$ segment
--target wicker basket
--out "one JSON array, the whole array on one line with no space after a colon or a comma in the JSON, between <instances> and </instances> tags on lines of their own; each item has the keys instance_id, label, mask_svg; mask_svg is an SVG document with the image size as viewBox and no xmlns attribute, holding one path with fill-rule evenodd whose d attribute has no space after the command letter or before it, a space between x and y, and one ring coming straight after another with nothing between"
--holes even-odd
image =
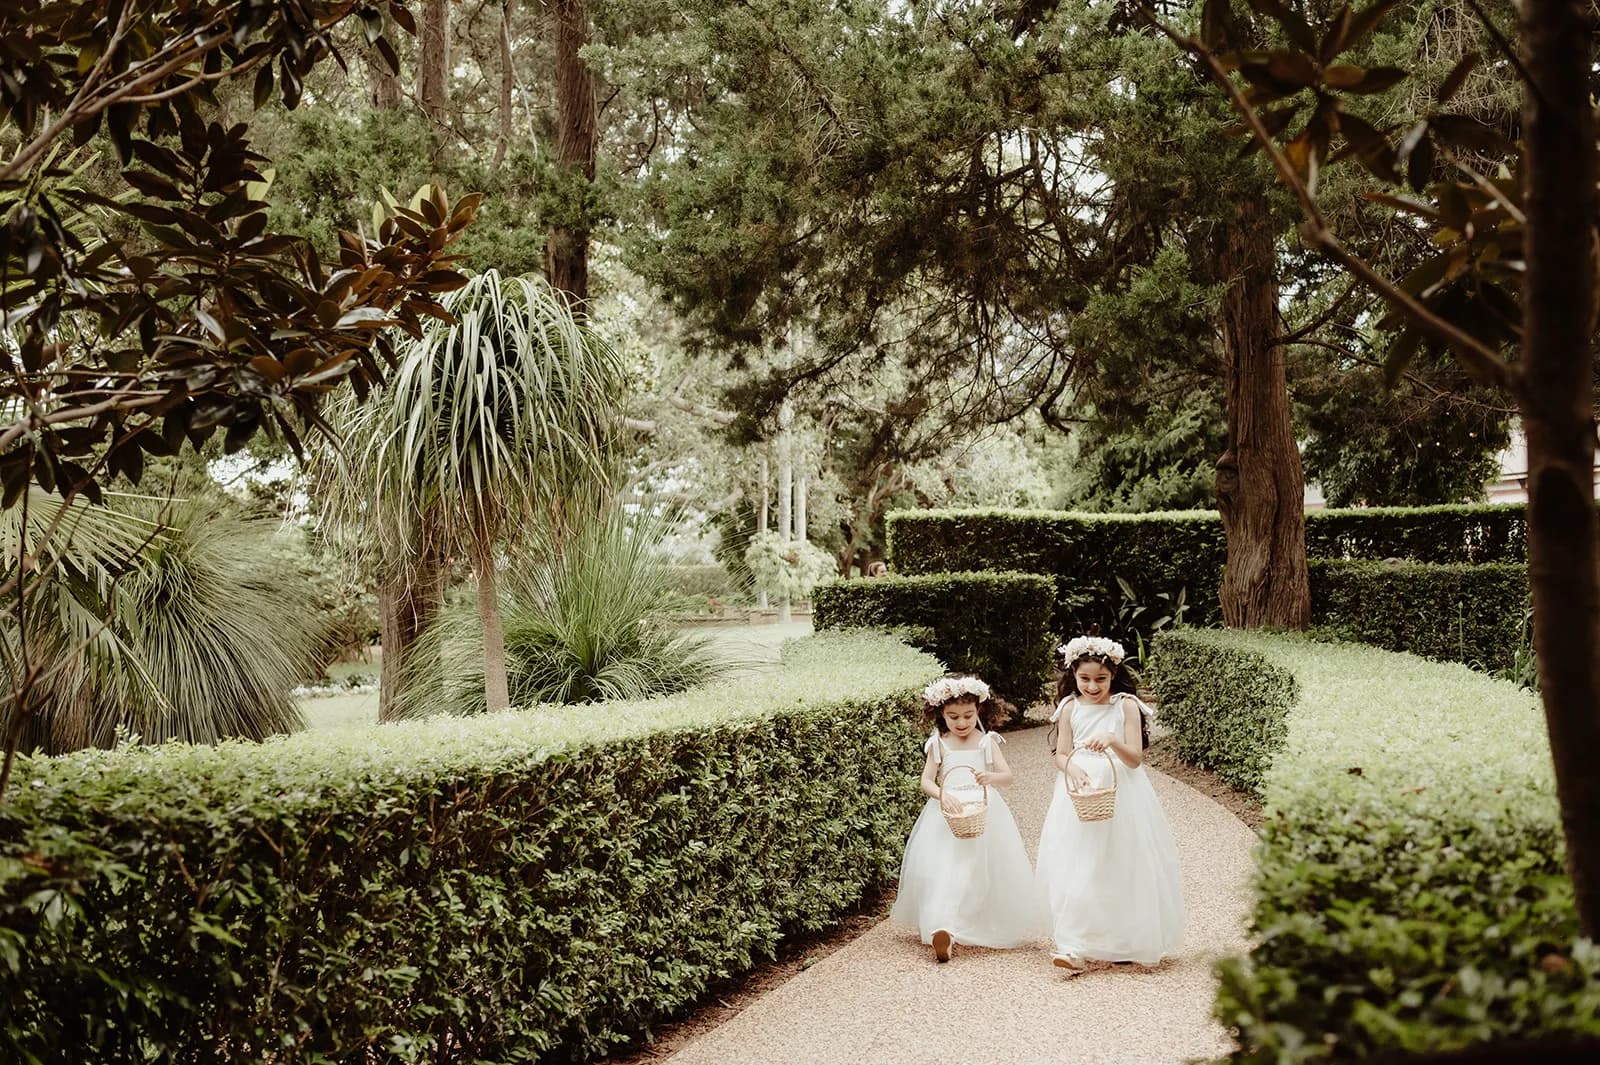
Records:
<instances>
[{"instance_id":1,"label":"wicker basket","mask_svg":"<svg viewBox=\"0 0 1600 1065\"><path fill-rule=\"evenodd\" d=\"M1078 818L1082 821L1098 821L1111 819L1114 815L1117 786L1116 781L1116 760L1108 751L1100 751L1112 768L1112 782L1109 787L1095 788L1076 788L1069 773L1066 777L1066 787ZM1079 748L1073 752L1074 756L1088 748Z\"/></svg>"},{"instance_id":2,"label":"wicker basket","mask_svg":"<svg viewBox=\"0 0 1600 1065\"><path fill-rule=\"evenodd\" d=\"M971 774L976 782L976 771L966 765L958 765L949 769L940 785L941 810L953 835L960 839L971 839L980 837L984 832L988 806L987 787L982 784L984 797L982 803L971 803L964 805L961 814L952 814L942 809L942 803L944 788L950 774L962 769Z\"/></svg>"}]
</instances>

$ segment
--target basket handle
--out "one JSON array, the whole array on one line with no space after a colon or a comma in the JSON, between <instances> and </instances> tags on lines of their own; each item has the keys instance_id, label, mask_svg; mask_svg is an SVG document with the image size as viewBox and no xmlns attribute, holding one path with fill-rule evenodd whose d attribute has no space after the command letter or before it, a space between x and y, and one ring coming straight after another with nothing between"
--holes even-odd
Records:
<instances>
[{"instance_id":1,"label":"basket handle","mask_svg":"<svg viewBox=\"0 0 1600 1065\"><path fill-rule=\"evenodd\" d=\"M987 785L978 782L976 771L972 767L962 764L958 764L947 768L939 784L940 800L942 801L946 782L950 774L960 770L964 770L972 774L974 780L983 790L985 805L989 803L988 789Z\"/></svg>"},{"instance_id":2,"label":"basket handle","mask_svg":"<svg viewBox=\"0 0 1600 1065\"><path fill-rule=\"evenodd\" d=\"M1101 754L1106 758L1112 769L1112 789L1115 790L1117 786L1117 776L1116 765L1117 759L1113 757L1109 751L1104 750L1096 752L1086 747L1075 747L1068 757L1069 763L1073 756L1083 751L1088 751ZM1079 793L1074 788L1071 775L1063 772L1068 792L1074 794Z\"/></svg>"}]
</instances>

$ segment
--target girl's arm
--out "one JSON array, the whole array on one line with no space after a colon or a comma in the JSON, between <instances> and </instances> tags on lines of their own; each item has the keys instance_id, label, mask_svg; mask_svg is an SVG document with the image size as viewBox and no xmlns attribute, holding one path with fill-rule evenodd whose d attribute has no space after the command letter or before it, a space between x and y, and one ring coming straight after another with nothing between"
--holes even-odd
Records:
<instances>
[{"instance_id":1,"label":"girl's arm","mask_svg":"<svg viewBox=\"0 0 1600 1065\"><path fill-rule=\"evenodd\" d=\"M988 786L1006 787L1011 785L1014 781L1014 776L997 743L991 746L994 769L979 771L976 775L979 783Z\"/></svg>"},{"instance_id":2,"label":"girl's arm","mask_svg":"<svg viewBox=\"0 0 1600 1065\"><path fill-rule=\"evenodd\" d=\"M940 791L938 783L938 763L935 758L934 752L930 750L927 754L921 780L921 789L929 798L940 799Z\"/></svg>"},{"instance_id":3,"label":"girl's arm","mask_svg":"<svg viewBox=\"0 0 1600 1065\"><path fill-rule=\"evenodd\" d=\"M1060 771L1080 787L1087 787L1090 783L1087 773L1081 767L1070 763L1070 757L1075 748L1071 726L1066 714L1063 714L1055 752L1055 761Z\"/></svg>"},{"instance_id":4,"label":"girl's arm","mask_svg":"<svg viewBox=\"0 0 1600 1065\"><path fill-rule=\"evenodd\" d=\"M1109 733L1093 736L1083 746L1095 750L1112 750L1129 767L1138 767L1143 763L1142 734L1140 718L1141 711L1137 699L1125 698L1122 703L1124 717L1121 738Z\"/></svg>"}]
</instances>

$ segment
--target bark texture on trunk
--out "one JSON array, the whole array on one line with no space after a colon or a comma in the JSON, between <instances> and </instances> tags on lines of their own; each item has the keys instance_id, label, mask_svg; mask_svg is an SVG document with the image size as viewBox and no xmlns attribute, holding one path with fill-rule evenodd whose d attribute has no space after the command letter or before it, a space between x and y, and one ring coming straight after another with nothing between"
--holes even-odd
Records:
<instances>
[{"instance_id":1,"label":"bark texture on trunk","mask_svg":"<svg viewBox=\"0 0 1600 1065\"><path fill-rule=\"evenodd\" d=\"M1529 560L1539 674L1577 910L1585 935L1600 936L1600 775L1593 768L1600 751L1600 580L1593 478L1595 430L1592 402L1592 358L1594 299L1593 227L1596 217L1595 133L1590 102L1591 57L1585 7L1561 0L1524 0L1522 15L1527 62L1540 91L1527 96L1523 114L1527 267L1524 282L1523 411L1529 461Z\"/></svg>"},{"instance_id":2,"label":"bark texture on trunk","mask_svg":"<svg viewBox=\"0 0 1600 1065\"><path fill-rule=\"evenodd\" d=\"M418 104L435 125L436 131L447 124L449 108L447 79L449 67L449 0L424 0L418 33L419 37L419 57L417 73L416 92Z\"/></svg>"},{"instance_id":3,"label":"bark texture on trunk","mask_svg":"<svg viewBox=\"0 0 1600 1065\"><path fill-rule=\"evenodd\" d=\"M591 183L595 176L597 141L597 116L593 79L579 52L589 42L590 24L584 0L552 0L556 61L556 98L558 119L557 160L569 175ZM588 294L588 248L590 232L586 219L564 219L551 226L546 246L546 275L552 286L568 294L580 310Z\"/></svg>"},{"instance_id":4,"label":"bark texture on trunk","mask_svg":"<svg viewBox=\"0 0 1600 1065\"><path fill-rule=\"evenodd\" d=\"M1223 237L1218 256L1219 276L1228 284L1220 309L1227 395L1228 447L1217 463L1217 493L1227 541L1227 562L1220 596L1225 624L1231 627L1305 629L1310 621L1310 598L1305 546L1303 474L1293 428L1279 328L1275 244L1267 207L1259 198L1247 197L1239 203L1236 216Z\"/></svg>"},{"instance_id":5,"label":"bark texture on trunk","mask_svg":"<svg viewBox=\"0 0 1600 1065\"><path fill-rule=\"evenodd\" d=\"M362 51L368 74L369 86L369 100L373 108L380 110L392 109L398 107L403 99L399 79L375 48L367 46Z\"/></svg>"},{"instance_id":6,"label":"bark texture on trunk","mask_svg":"<svg viewBox=\"0 0 1600 1065\"><path fill-rule=\"evenodd\" d=\"M498 596L495 552L493 541L480 545L474 561L477 590L478 609L483 635L486 707L489 712L504 710L510 706L503 623Z\"/></svg>"},{"instance_id":7,"label":"bark texture on trunk","mask_svg":"<svg viewBox=\"0 0 1600 1065\"><path fill-rule=\"evenodd\" d=\"M497 170L503 163L508 151L513 132L513 92L515 85L515 71L511 44L510 25L515 6L515 0L503 0L499 30L499 52L501 80L499 97L498 134L492 167Z\"/></svg>"},{"instance_id":8,"label":"bark texture on trunk","mask_svg":"<svg viewBox=\"0 0 1600 1065\"><path fill-rule=\"evenodd\" d=\"M397 702L403 691L405 666L414 653L417 640L438 616L443 604L442 566L438 558L430 553L418 562L412 573L396 575L380 583L377 591L382 652L378 718L380 722L396 720Z\"/></svg>"}]
</instances>

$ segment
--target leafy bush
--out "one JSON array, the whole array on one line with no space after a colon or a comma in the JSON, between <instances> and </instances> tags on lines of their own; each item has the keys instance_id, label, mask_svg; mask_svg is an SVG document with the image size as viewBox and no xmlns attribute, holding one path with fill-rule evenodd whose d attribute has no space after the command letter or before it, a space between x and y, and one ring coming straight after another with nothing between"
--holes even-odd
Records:
<instances>
[{"instance_id":1,"label":"leafy bush","mask_svg":"<svg viewBox=\"0 0 1600 1065\"><path fill-rule=\"evenodd\" d=\"M1127 639L1151 637L1160 628L1145 621L1167 614L1180 595L1185 596L1184 620L1202 626L1220 622L1219 589L1226 560L1226 543L1219 516L1212 511L1129 515L992 510L895 512L888 519L891 552L899 572L910 574L987 569L1042 573L1057 579L1057 600L1052 625L1057 632L1100 631ZM1522 507L1497 505L1319 511L1306 514L1309 556L1343 560L1400 558L1434 564L1504 564L1474 575L1460 565L1447 572L1395 568L1392 586L1385 588L1377 570L1323 568L1313 575L1313 621L1349 631L1371 631L1374 642L1397 649L1419 649L1435 657L1472 660L1500 669L1512 656L1494 612L1509 621L1526 595L1525 587L1512 588L1511 568L1526 565ZM1352 608L1353 582L1380 595L1391 608L1385 617Z\"/></svg>"},{"instance_id":2,"label":"leafy bush","mask_svg":"<svg viewBox=\"0 0 1600 1065\"><path fill-rule=\"evenodd\" d=\"M1221 618L1217 595L1227 551L1219 518L1214 512L1173 512L1165 514L1076 514L1036 511L946 511L897 512L888 517L889 550L898 571L909 575L976 570L1018 571L1050 575L1057 583L1057 602L1050 626L1059 633L1094 631L1122 635L1116 624L1125 600L1119 577L1149 596L1186 594L1188 621L1204 625Z\"/></svg>"},{"instance_id":3,"label":"leafy bush","mask_svg":"<svg viewBox=\"0 0 1600 1065\"><path fill-rule=\"evenodd\" d=\"M31 664L42 669L34 694L43 709L25 725L21 747L55 753L115 744L120 731L150 741L216 742L226 738L258 739L302 727L303 720L290 692L308 673L320 638L306 583L286 578L274 549L272 525L243 520L204 494L180 500L112 496L109 508L75 502L50 548L33 541L61 509L58 501L39 492L29 508L30 554L46 549L58 562L34 587L27 617ZM0 652L11 666L20 665L21 631L14 614L0 632ZM21 508L7 513L6 560L13 573L22 519ZM11 728L9 698L0 725Z\"/></svg>"},{"instance_id":4,"label":"leafy bush","mask_svg":"<svg viewBox=\"0 0 1600 1065\"><path fill-rule=\"evenodd\" d=\"M1454 1048L1499 1039L1600 1035L1600 949L1579 937L1563 848L1542 714L1530 694L1465 668L1374 649L1256 633L1190 631L1163 637L1159 649L1163 700L1171 700L1182 678L1203 676L1208 655L1216 668L1233 671L1212 686L1213 698L1226 699L1226 681L1259 691L1261 665L1291 675L1298 697L1287 715L1287 734L1265 778L1266 823L1257 857L1252 953L1221 963L1217 1016L1238 1032L1235 1062L1291 1063Z\"/></svg>"},{"instance_id":5,"label":"leafy bush","mask_svg":"<svg viewBox=\"0 0 1600 1065\"><path fill-rule=\"evenodd\" d=\"M1310 572L1313 622L1339 637L1436 659L1463 662L1491 672L1512 669L1522 642L1523 617L1529 594L1525 566L1508 564L1452 565L1312 560Z\"/></svg>"},{"instance_id":6,"label":"leafy bush","mask_svg":"<svg viewBox=\"0 0 1600 1065\"><path fill-rule=\"evenodd\" d=\"M724 604L748 600L748 593L739 587L724 565L714 564L671 564L663 567L667 585L681 607L706 608L713 599Z\"/></svg>"},{"instance_id":7,"label":"leafy bush","mask_svg":"<svg viewBox=\"0 0 1600 1065\"><path fill-rule=\"evenodd\" d=\"M633 516L611 507L559 542L530 549L532 555L506 571L502 608L508 681L512 705L527 707L543 702L568 703L646 698L678 692L718 678L741 664L705 634L674 629L670 619L674 603L668 568L656 555L668 522L648 515ZM395 705L398 717L413 718L440 712L472 715L486 708L480 614L470 602L458 601L422 636L418 654L409 655L406 679Z\"/></svg>"},{"instance_id":8,"label":"leafy bush","mask_svg":"<svg viewBox=\"0 0 1600 1065\"><path fill-rule=\"evenodd\" d=\"M1178 754L1187 763L1216 773L1221 780L1242 793L1259 796L1262 780L1274 754L1282 747L1286 733L1286 719L1299 694L1293 676L1256 652L1213 641L1208 632L1178 628L1156 635L1143 680L1160 698L1160 722L1171 731Z\"/></svg>"},{"instance_id":9,"label":"leafy bush","mask_svg":"<svg viewBox=\"0 0 1600 1065\"><path fill-rule=\"evenodd\" d=\"M919 798L915 782L920 755L910 713L937 663L883 636L818 636L790 646L781 668L683 696L593 710L553 708L288 737L261 745L138 748L21 763L21 785L0 812L0 1061L60 1060L61 1047L95 1062L270 1060L277 1062L587 1060L629 1041L772 951L785 935L826 926L870 889L892 878Z\"/></svg>"},{"instance_id":10,"label":"leafy bush","mask_svg":"<svg viewBox=\"0 0 1600 1065\"><path fill-rule=\"evenodd\" d=\"M765 591L778 600L798 601L807 598L818 583L837 572L835 561L826 551L806 541L785 541L772 533L761 533L751 538L744 557L757 589Z\"/></svg>"},{"instance_id":11,"label":"leafy bush","mask_svg":"<svg viewBox=\"0 0 1600 1065\"><path fill-rule=\"evenodd\" d=\"M813 623L817 629L879 628L899 631L909 636L919 631L931 633L931 641L916 643L935 654L952 669L977 674L1007 698L1024 706L1040 698L1050 669L1053 586L1051 580L1031 573L978 572L831 581L813 590Z\"/></svg>"}]
</instances>

